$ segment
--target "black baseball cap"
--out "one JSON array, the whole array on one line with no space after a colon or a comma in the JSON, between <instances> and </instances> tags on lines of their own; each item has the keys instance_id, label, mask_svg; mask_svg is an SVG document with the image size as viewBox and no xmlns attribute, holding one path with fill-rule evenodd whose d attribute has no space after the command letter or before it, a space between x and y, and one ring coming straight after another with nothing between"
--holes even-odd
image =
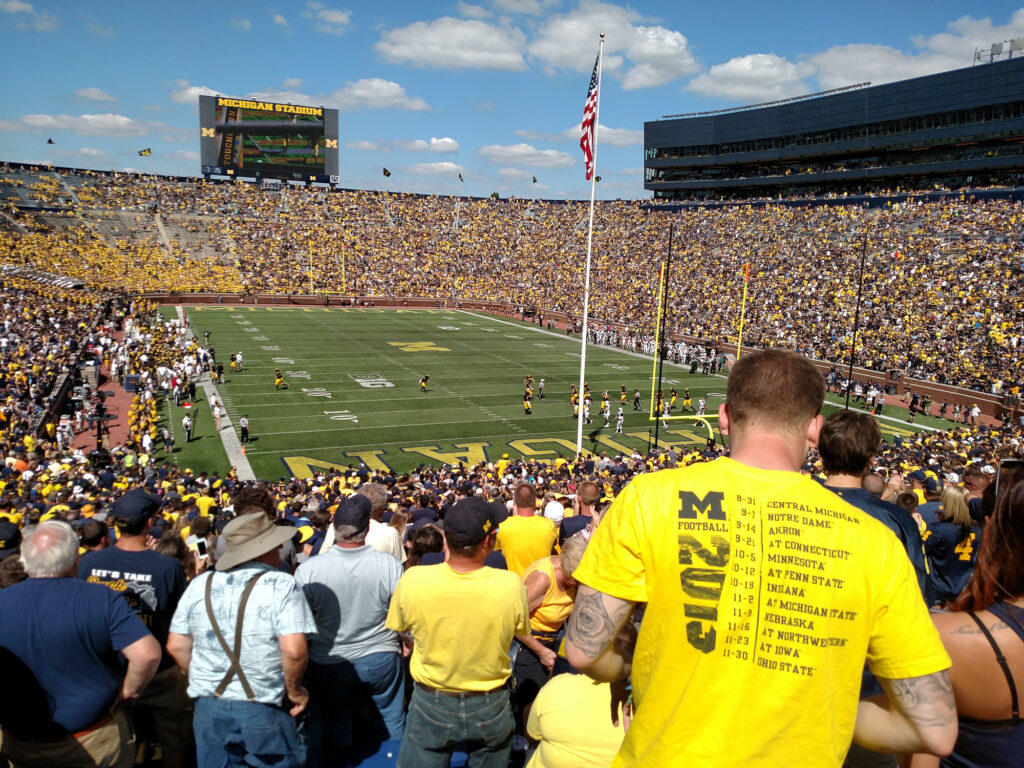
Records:
<instances>
[{"instance_id":1,"label":"black baseball cap","mask_svg":"<svg viewBox=\"0 0 1024 768\"><path fill-rule=\"evenodd\" d=\"M491 532L496 530L495 509L491 503L475 496L471 496L458 502L447 511L444 520L444 529L446 538L450 545L461 547L473 546L481 542Z\"/></svg>"},{"instance_id":2,"label":"black baseball cap","mask_svg":"<svg viewBox=\"0 0 1024 768\"><path fill-rule=\"evenodd\" d=\"M348 525L360 530L368 529L370 520L372 504L366 496L359 494L352 494L341 501L338 505L333 518L334 525Z\"/></svg>"}]
</instances>

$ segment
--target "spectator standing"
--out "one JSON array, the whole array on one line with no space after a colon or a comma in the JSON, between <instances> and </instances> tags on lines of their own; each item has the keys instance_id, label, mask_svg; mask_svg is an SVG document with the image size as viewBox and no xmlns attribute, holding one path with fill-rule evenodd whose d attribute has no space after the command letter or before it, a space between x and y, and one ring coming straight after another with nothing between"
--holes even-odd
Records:
<instances>
[{"instance_id":1,"label":"spectator standing","mask_svg":"<svg viewBox=\"0 0 1024 768\"><path fill-rule=\"evenodd\" d=\"M530 633L526 590L517 574L483 566L496 541L493 506L477 497L469 497L456 503L446 514L444 533L449 556L444 564L409 568L400 581L388 612L387 626L395 631L411 633L414 640L410 669L415 682L398 764L408 766L447 766L458 741L467 743L470 764L482 768L507 768L514 729L507 684L511 671L508 653L513 637Z\"/></svg>"},{"instance_id":2,"label":"spectator standing","mask_svg":"<svg viewBox=\"0 0 1024 768\"><path fill-rule=\"evenodd\" d=\"M56 520L42 523L24 539L21 556L29 578L0 591L0 658L4 659L6 693L0 706L3 729L2 754L15 765L69 768L103 766L130 768L135 760L135 738L120 702L135 700L155 674L160 661L161 647L126 602L112 591L74 579L79 543L70 525ZM126 669L118 662L118 652L128 661Z\"/></svg>"},{"instance_id":3,"label":"spectator standing","mask_svg":"<svg viewBox=\"0 0 1024 768\"><path fill-rule=\"evenodd\" d=\"M239 421L240 433L240 439L241 443L246 444L249 442L249 420L247 414L243 414Z\"/></svg>"},{"instance_id":4,"label":"spectator standing","mask_svg":"<svg viewBox=\"0 0 1024 768\"><path fill-rule=\"evenodd\" d=\"M295 719L306 709L309 694L302 684L308 656L306 635L317 631L308 605L292 574L281 571L279 548L295 534L291 526L276 526L260 503L236 503L238 516L225 525L222 535L228 546L213 570L203 573L190 583L172 620L167 648L182 669L189 673L189 695L196 699L194 726L199 766L248 765L304 766L307 750Z\"/></svg>"},{"instance_id":5,"label":"spectator standing","mask_svg":"<svg viewBox=\"0 0 1024 768\"><path fill-rule=\"evenodd\" d=\"M977 561L977 572L949 612L933 613L933 619L953 660L952 683L957 702L959 730L953 753L940 764L946 766L1008 768L1019 766L1024 749L1024 719L1020 716L1017 692L1024 677L1024 551L1024 484L1018 480L997 497L993 518L985 528ZM941 763L930 755L916 755L909 764L914 768L934 768Z\"/></svg>"},{"instance_id":6,"label":"spectator standing","mask_svg":"<svg viewBox=\"0 0 1024 768\"><path fill-rule=\"evenodd\" d=\"M187 413L183 416L182 423L182 427L186 436L186 443L191 442L194 426L194 422L191 416Z\"/></svg>"},{"instance_id":7,"label":"spectator standing","mask_svg":"<svg viewBox=\"0 0 1024 768\"><path fill-rule=\"evenodd\" d=\"M388 553L379 552L364 543L370 525L371 501L358 493L343 500L334 514L335 542L331 549L299 565L294 577L304 591L317 624L317 634L311 638L309 680L311 695L309 746L309 767L332 765L347 758L355 762L367 754L372 754L382 741L401 740L404 727L405 675L398 634L385 626L390 601L403 571L401 563Z\"/></svg>"},{"instance_id":8,"label":"spectator standing","mask_svg":"<svg viewBox=\"0 0 1024 768\"><path fill-rule=\"evenodd\" d=\"M955 705L949 685L949 660L931 624L906 552L886 528L798 472L809 449L818 443L824 394L823 377L805 357L775 349L745 355L732 369L718 417L722 431L730 436L731 458L636 477L617 498L593 536L575 576L580 584L566 639L568 661L597 679L616 682L631 673L635 713L615 766L841 764L852 740L874 751L949 753L956 735ZM609 644L640 602L647 603L633 666ZM887 704L857 701L865 658L886 693ZM743 722L743 739L735 738Z\"/></svg>"},{"instance_id":9,"label":"spectator standing","mask_svg":"<svg viewBox=\"0 0 1024 768\"><path fill-rule=\"evenodd\" d=\"M505 558L509 569L522 577L528 566L540 559L553 553L557 535L557 529L554 522L536 513L536 504L537 496L535 487L529 483L521 483L516 488L514 494L514 513L501 523L497 536L498 546Z\"/></svg>"},{"instance_id":10,"label":"spectator standing","mask_svg":"<svg viewBox=\"0 0 1024 768\"><path fill-rule=\"evenodd\" d=\"M148 549L146 541L155 518L160 515L157 499L137 488L121 496L112 507L111 515L117 534L116 544L86 554L78 564L78 579L105 586L122 596L150 630L162 648L166 645L170 622L186 585L186 574L181 562ZM157 674L138 699L136 711L152 717L156 737L162 748L164 765L168 768L185 764L185 756L192 746L192 703L186 692L187 680L166 650L162 655Z\"/></svg>"}]
</instances>

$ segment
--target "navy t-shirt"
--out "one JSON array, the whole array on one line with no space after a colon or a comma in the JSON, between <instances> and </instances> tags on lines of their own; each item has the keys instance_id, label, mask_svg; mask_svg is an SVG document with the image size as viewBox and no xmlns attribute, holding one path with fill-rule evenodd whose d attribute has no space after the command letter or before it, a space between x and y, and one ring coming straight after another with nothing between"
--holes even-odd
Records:
<instances>
[{"instance_id":1,"label":"navy t-shirt","mask_svg":"<svg viewBox=\"0 0 1024 768\"><path fill-rule=\"evenodd\" d=\"M183 566L176 559L150 550L128 551L113 546L86 554L80 561L77 578L93 583L103 585L124 596L130 608L136 612L163 648L166 644L171 618L187 585ZM167 669L175 663L165 648L160 669Z\"/></svg>"},{"instance_id":2,"label":"navy t-shirt","mask_svg":"<svg viewBox=\"0 0 1024 768\"><path fill-rule=\"evenodd\" d=\"M921 590L923 595L926 586L927 572L923 543L920 530L913 518L899 506L883 501L862 488L841 488L824 485L830 490L855 507L865 512L881 522L894 533L903 545L914 568Z\"/></svg>"},{"instance_id":3,"label":"navy t-shirt","mask_svg":"<svg viewBox=\"0 0 1024 768\"><path fill-rule=\"evenodd\" d=\"M957 597L967 583L975 567L981 536L980 526L972 525L966 536L960 526L942 520L928 526L925 549L929 559L930 568L926 596L929 605L950 601Z\"/></svg>"},{"instance_id":4,"label":"navy t-shirt","mask_svg":"<svg viewBox=\"0 0 1024 768\"><path fill-rule=\"evenodd\" d=\"M4 709L4 725L23 738L43 738L81 731L105 716L118 696L124 679L124 663L118 652L147 635L147 629L126 603L110 590L68 578L31 578L0 591L0 647L10 652L23 663L21 680L17 674L5 678L4 686L12 702L41 702L40 689L45 693L45 712L31 711L31 707Z\"/></svg>"}]
</instances>

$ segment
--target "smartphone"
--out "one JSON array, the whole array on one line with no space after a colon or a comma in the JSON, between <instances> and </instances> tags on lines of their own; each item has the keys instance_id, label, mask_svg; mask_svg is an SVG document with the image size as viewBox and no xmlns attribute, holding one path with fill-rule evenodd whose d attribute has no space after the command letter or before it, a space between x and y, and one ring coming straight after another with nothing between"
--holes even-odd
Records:
<instances>
[{"instance_id":1,"label":"smartphone","mask_svg":"<svg viewBox=\"0 0 1024 768\"><path fill-rule=\"evenodd\" d=\"M206 538L200 538L190 535L186 540L186 544L190 550L194 551L198 554L200 558L208 558L208 552Z\"/></svg>"}]
</instances>

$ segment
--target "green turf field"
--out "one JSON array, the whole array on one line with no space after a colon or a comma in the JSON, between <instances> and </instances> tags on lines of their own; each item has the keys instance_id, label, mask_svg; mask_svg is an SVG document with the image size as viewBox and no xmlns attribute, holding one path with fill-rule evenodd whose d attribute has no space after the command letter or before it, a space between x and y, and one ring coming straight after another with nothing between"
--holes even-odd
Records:
<instances>
[{"instance_id":1,"label":"green turf field","mask_svg":"<svg viewBox=\"0 0 1024 768\"><path fill-rule=\"evenodd\" d=\"M580 341L527 324L481 314L448 310L397 310L211 306L187 308L189 325L201 341L206 329L219 359L227 365L230 353L242 351L246 369L216 386L237 434L238 417L247 412L252 439L245 456L257 477L306 476L319 469L363 462L372 467L406 471L422 463L473 463L500 458L502 454L550 459L573 454L577 432L568 399L570 385L578 382ZM584 427L584 450L614 453L649 448L654 430L647 413L633 413L632 389L641 389L645 410L650 404L652 364L649 359L612 348L589 346L586 377L595 396L593 423ZM178 445L177 463L197 469L226 470L230 461L213 429L205 397L198 400L198 439L185 447L180 427L182 409L168 406ZM694 401L706 395L711 426L726 387L724 377L693 375L676 366L665 365L663 387L691 388ZM708 433L704 426L690 421L673 421L658 430L661 444L703 445ZM532 416L523 414L523 379L528 373L546 380L547 398L535 397ZM623 435L614 435L619 388L624 384L630 392ZM612 425L604 429L598 393L607 388L612 395ZM906 434L922 426L882 421L883 429ZM275 391L273 369L280 367L291 389ZM424 373L431 376L426 393L420 392L419 379ZM903 419L907 412L893 409L894 415Z\"/></svg>"}]
</instances>

